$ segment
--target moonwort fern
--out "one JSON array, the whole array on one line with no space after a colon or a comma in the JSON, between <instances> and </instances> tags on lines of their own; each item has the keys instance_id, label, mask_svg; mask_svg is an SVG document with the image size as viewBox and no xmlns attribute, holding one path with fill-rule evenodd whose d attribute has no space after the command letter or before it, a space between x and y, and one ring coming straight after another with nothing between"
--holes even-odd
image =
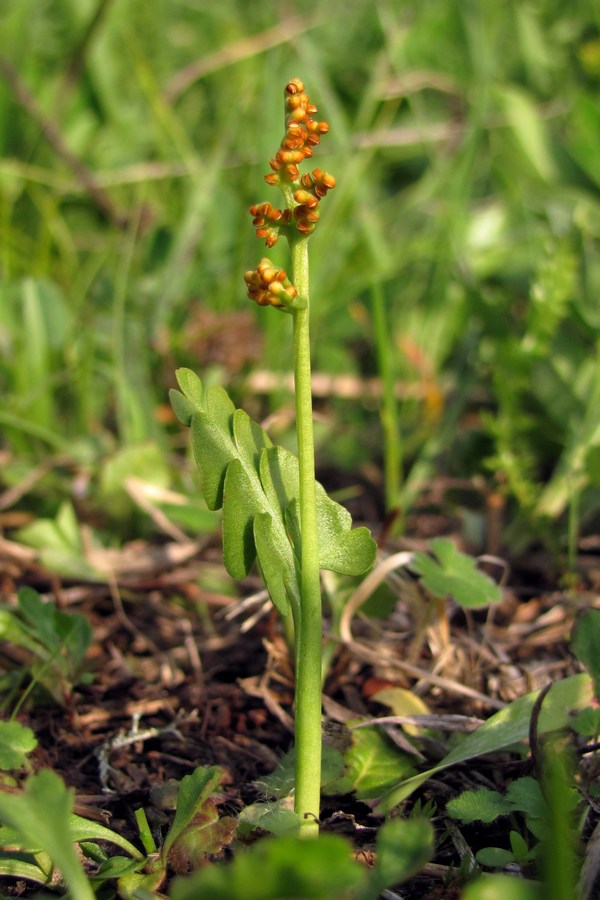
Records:
<instances>
[{"instance_id":1,"label":"moonwort fern","mask_svg":"<svg viewBox=\"0 0 600 900\"><path fill-rule=\"evenodd\" d=\"M180 420L191 428L193 452L200 471L203 494L210 509L223 509L223 546L225 566L233 578L245 578L256 560L274 605L283 617L292 616L295 647L296 685L295 695L296 763L295 806L302 834L315 835L318 831L321 755L321 713L322 621L320 569L358 576L369 569L375 557L375 545L366 527L352 529L350 513L328 497L323 487L315 481L310 359L308 242L318 223L320 201L336 185L333 176L319 169L301 175L299 165L311 156L329 126L312 118L316 110L299 79L294 79L285 86L285 133L265 181L280 188L285 203L282 210L265 201L250 208L257 235L271 248L282 234L287 238L291 252L292 278L266 258L244 275L248 296L261 307L270 306L292 317L298 456L272 444L266 432L241 409L236 409L224 388L212 386L205 390L200 379L187 368L176 372L180 391L171 391L171 403Z\"/></svg>"}]
</instances>

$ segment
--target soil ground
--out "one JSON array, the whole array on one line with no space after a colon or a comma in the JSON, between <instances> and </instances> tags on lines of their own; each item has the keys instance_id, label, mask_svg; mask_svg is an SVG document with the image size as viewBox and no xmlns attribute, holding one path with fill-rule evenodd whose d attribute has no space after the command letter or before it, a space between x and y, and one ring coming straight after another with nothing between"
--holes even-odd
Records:
<instances>
[{"instance_id":1,"label":"soil ground","mask_svg":"<svg viewBox=\"0 0 600 900\"><path fill-rule=\"evenodd\" d=\"M134 842L138 839L133 810L143 805L153 828L161 830L172 816L162 787L177 782L199 765L220 765L223 769L222 813L234 816L244 806L262 798L260 782L292 744L293 674L278 620L260 592L260 582L251 578L239 588L244 599L197 585L224 581L218 534L206 544L188 547L185 561L169 564L171 546L130 545L124 549L110 584L67 583L51 575L33 561L7 564L3 599L14 600L14 588L25 582L56 601L61 609L85 614L93 626L93 641L86 660L91 682L78 685L62 706L37 699L20 711L19 720L33 729L40 743L32 758L34 769L50 767L76 791L76 812L111 826ZM468 613L450 604L426 604L413 578L399 570L388 580L391 598L384 618L365 617L358 606L336 651L325 687L324 707L329 731L354 718L390 713L372 697L383 687L403 687L422 699L430 713L448 730L451 714L466 717L458 727L470 728L516 697L580 670L567 645L577 610L597 603L594 551L580 557L582 577L577 589L564 590L543 575L543 562L531 555L526 566L509 574L502 603L492 609ZM468 787L499 786L529 764L506 756L451 769L425 785L420 800L434 799L438 810L434 822L438 835L445 830L443 802ZM402 889L402 898L459 897L461 883L454 877L462 859L456 841L448 831L431 865ZM324 799L323 827L349 835L366 860L380 821L369 804L337 797ZM412 538L386 544L384 554L423 545L422 536L446 524L425 516L414 522ZM5 669L23 662L17 647L0 645L0 662ZM30 887L5 881L0 887L6 896L27 896ZM389 729L390 740L403 743L401 727ZM478 835L467 831L464 836L476 852ZM440 741L426 753L444 755Z\"/></svg>"}]
</instances>

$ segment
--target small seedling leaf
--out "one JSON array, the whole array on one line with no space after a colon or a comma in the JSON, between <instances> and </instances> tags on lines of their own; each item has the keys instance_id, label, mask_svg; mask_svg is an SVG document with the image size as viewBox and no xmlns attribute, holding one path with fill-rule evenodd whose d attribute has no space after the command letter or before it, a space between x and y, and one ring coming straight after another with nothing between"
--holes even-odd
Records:
<instances>
[{"instance_id":1,"label":"small seedling leaf","mask_svg":"<svg viewBox=\"0 0 600 900\"><path fill-rule=\"evenodd\" d=\"M536 779L529 776L524 776L513 781L509 786L506 793L506 799L513 811L525 813L527 817L542 818L547 815L547 805L540 784Z\"/></svg>"},{"instance_id":2,"label":"small seedling leaf","mask_svg":"<svg viewBox=\"0 0 600 900\"><path fill-rule=\"evenodd\" d=\"M221 781L222 771L220 767L214 766L209 768L199 767L181 780L177 795L177 801L175 818L165 839L161 853L163 860L166 861L172 846L190 824L205 803L217 789Z\"/></svg>"},{"instance_id":3,"label":"small seedling leaf","mask_svg":"<svg viewBox=\"0 0 600 900\"><path fill-rule=\"evenodd\" d=\"M531 856L531 852L525 840L521 834L514 830L509 831L509 840L512 852L517 862L522 865L526 863Z\"/></svg>"},{"instance_id":4,"label":"small seedling leaf","mask_svg":"<svg viewBox=\"0 0 600 900\"><path fill-rule=\"evenodd\" d=\"M29 728L16 721L10 722L0 722L0 770L11 770L29 767L27 755L33 751L37 745L37 740L33 731Z\"/></svg>"},{"instance_id":5,"label":"small seedling leaf","mask_svg":"<svg viewBox=\"0 0 600 900\"><path fill-rule=\"evenodd\" d=\"M275 835L294 833L299 830L300 818L290 807L288 797L277 801L252 804L243 808L238 818L238 836L242 838L259 829Z\"/></svg>"},{"instance_id":6,"label":"small seedling leaf","mask_svg":"<svg viewBox=\"0 0 600 900\"><path fill-rule=\"evenodd\" d=\"M86 618L76 613L65 613L57 609L55 602L44 602L36 592L29 588L22 588L19 592L19 609L29 624L32 635L45 645L49 653L55 655L54 663L70 678L75 678L91 642L92 632L90 624Z\"/></svg>"},{"instance_id":7,"label":"small seedling leaf","mask_svg":"<svg viewBox=\"0 0 600 900\"><path fill-rule=\"evenodd\" d=\"M446 806L446 810L451 817L465 824L470 824L478 821L488 825L500 817L508 815L513 811L511 805L503 795L498 792L487 789L480 789L472 791L465 791L458 796L449 800Z\"/></svg>"},{"instance_id":8,"label":"small seedling leaf","mask_svg":"<svg viewBox=\"0 0 600 900\"><path fill-rule=\"evenodd\" d=\"M476 854L476 860L481 865L490 868L502 868L515 862L515 857L512 851L503 848L491 847L487 847L479 850Z\"/></svg>"},{"instance_id":9,"label":"small seedling leaf","mask_svg":"<svg viewBox=\"0 0 600 900\"><path fill-rule=\"evenodd\" d=\"M423 552L416 552L410 568L419 575L425 588L435 596L442 598L450 596L461 606L472 608L481 607L501 600L501 593L499 588L487 575L476 568L476 561L471 557L459 551L453 541L445 538L431 540L430 546L435 558Z\"/></svg>"}]
</instances>

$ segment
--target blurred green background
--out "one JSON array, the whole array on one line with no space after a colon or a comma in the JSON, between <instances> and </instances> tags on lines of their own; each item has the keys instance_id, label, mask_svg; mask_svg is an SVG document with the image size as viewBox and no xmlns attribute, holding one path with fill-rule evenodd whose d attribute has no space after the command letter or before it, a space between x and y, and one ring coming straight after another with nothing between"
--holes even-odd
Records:
<instances>
[{"instance_id":1,"label":"blurred green background","mask_svg":"<svg viewBox=\"0 0 600 900\"><path fill-rule=\"evenodd\" d=\"M246 210L250 204L279 196L262 180L283 133L283 86L298 75L332 129L315 153L314 164L336 175L338 186L323 203L321 223L310 243L315 372L346 377L317 396L319 468L362 478L378 498L375 508L414 509L436 484L465 485L480 505L492 495L504 505L504 542L516 549L539 537L556 540L596 526L600 505L600 6L591 0L334 0L296 3L176 0L2 0L0 70L0 508L53 517L66 499L107 518L124 535L135 529L135 504L123 486L128 477L195 495L195 474L182 463L185 438L170 416L166 398L176 366L186 365L226 387L256 417L271 415L275 439L292 444L289 318L253 308L245 297L243 273L264 255ZM282 240L271 254L276 263L287 264Z\"/></svg>"}]
</instances>

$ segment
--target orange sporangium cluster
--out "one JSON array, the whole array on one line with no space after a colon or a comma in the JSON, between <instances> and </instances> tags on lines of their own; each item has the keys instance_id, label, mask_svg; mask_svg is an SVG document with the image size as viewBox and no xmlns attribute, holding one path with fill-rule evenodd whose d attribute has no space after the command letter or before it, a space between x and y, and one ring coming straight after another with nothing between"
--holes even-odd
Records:
<instances>
[{"instance_id":1,"label":"orange sporangium cluster","mask_svg":"<svg viewBox=\"0 0 600 900\"><path fill-rule=\"evenodd\" d=\"M244 276L247 288L248 297L253 300L260 306L270 305L283 310L289 310L302 304L297 296L296 288L292 285L283 269L275 265L267 258L263 258L255 270L247 271Z\"/></svg>"},{"instance_id":2,"label":"orange sporangium cluster","mask_svg":"<svg viewBox=\"0 0 600 900\"><path fill-rule=\"evenodd\" d=\"M253 224L256 229L256 235L260 238L264 238L267 248L274 246L278 239L280 226L289 223L292 215L289 209L283 210L274 207L268 202L264 202L250 207L250 212L253 217Z\"/></svg>"},{"instance_id":3,"label":"orange sporangium cluster","mask_svg":"<svg viewBox=\"0 0 600 900\"><path fill-rule=\"evenodd\" d=\"M319 219L318 205L321 198L336 185L334 176L315 168L311 174L300 175L298 166L306 159L312 157L314 147L318 145L322 135L331 130L326 122L320 122L311 117L317 112L317 107L311 104L300 79L294 78L285 87L286 131L278 152L270 161L272 172L264 177L269 185L279 185L284 192L287 208L283 210L273 207L268 201L250 207L257 236L264 239L267 247L272 247L277 242L280 232L288 230L288 226L292 225L303 235L311 234Z\"/></svg>"},{"instance_id":4,"label":"orange sporangium cluster","mask_svg":"<svg viewBox=\"0 0 600 900\"><path fill-rule=\"evenodd\" d=\"M299 179L298 165L305 159L312 157L314 147L319 144L321 136L330 130L328 123L315 121L312 117L317 111L317 107L311 103L302 83L298 78L294 78L285 87L286 125L286 132L276 155L269 163L275 173L281 173L291 184ZM277 183L271 174L265 177L268 183Z\"/></svg>"}]
</instances>

